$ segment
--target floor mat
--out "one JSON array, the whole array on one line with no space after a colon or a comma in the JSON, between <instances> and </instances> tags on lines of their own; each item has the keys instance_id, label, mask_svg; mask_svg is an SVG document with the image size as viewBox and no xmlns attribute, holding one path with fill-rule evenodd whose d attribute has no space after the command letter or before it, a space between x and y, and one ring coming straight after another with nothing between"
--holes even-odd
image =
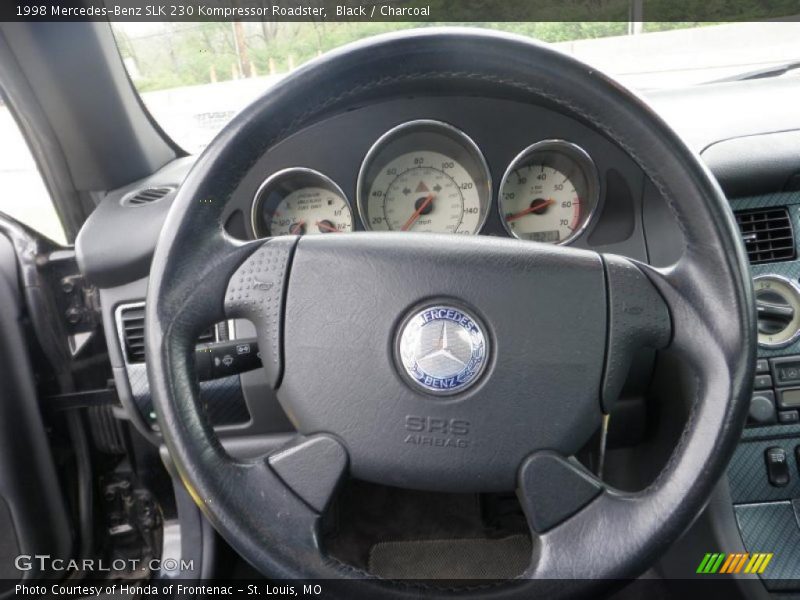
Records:
<instances>
[{"instance_id":1,"label":"floor mat","mask_svg":"<svg viewBox=\"0 0 800 600\"><path fill-rule=\"evenodd\" d=\"M521 574L528 565L531 557L531 539L525 535L513 535L497 539L465 539L380 542L371 547L369 557L369 571L375 575L390 579L508 579Z\"/></svg>"}]
</instances>

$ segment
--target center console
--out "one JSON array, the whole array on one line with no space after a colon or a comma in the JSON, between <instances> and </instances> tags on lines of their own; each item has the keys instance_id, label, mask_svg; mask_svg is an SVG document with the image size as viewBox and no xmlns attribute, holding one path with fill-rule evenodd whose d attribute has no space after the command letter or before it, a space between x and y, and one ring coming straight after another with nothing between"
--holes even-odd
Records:
<instances>
[{"instance_id":1,"label":"center console","mask_svg":"<svg viewBox=\"0 0 800 600\"><path fill-rule=\"evenodd\" d=\"M765 587L772 592L798 591L800 576L800 425L800 262L797 250L797 233L800 229L800 192L784 192L736 199L731 201L751 263L758 314L758 357L748 424L728 469L728 477L736 519L746 550L751 553L764 552L773 554L768 572L764 576Z\"/></svg>"}]
</instances>

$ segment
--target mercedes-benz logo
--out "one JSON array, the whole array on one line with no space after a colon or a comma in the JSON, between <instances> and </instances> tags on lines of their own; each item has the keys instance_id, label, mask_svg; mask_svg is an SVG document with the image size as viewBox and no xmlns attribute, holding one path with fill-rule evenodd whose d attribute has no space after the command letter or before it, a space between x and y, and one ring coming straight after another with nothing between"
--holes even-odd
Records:
<instances>
[{"instance_id":1,"label":"mercedes-benz logo","mask_svg":"<svg viewBox=\"0 0 800 600\"><path fill-rule=\"evenodd\" d=\"M477 319L462 308L446 305L433 305L417 311L405 322L400 334L398 348L399 360L404 372L412 383L429 393L441 395L459 393L477 382L486 365L488 353L488 341Z\"/></svg>"}]
</instances>

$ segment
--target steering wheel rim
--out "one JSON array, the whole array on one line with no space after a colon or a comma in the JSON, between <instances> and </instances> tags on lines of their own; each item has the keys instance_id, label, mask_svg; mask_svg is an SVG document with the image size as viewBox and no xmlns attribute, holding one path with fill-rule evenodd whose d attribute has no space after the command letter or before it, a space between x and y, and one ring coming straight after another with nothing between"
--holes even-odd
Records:
<instances>
[{"instance_id":1,"label":"steering wheel rim","mask_svg":"<svg viewBox=\"0 0 800 600\"><path fill-rule=\"evenodd\" d=\"M747 262L726 199L701 162L643 101L586 65L525 38L481 31L448 29L384 36L343 48L297 71L244 111L208 146L183 184L166 220L153 260L147 302L146 350L150 384L163 436L186 487L220 533L254 566L273 578L330 579L371 578L372 592L401 598L414 590L378 579L323 554L317 530L318 520L346 469L365 469L341 434L307 426L297 444L265 460L238 462L227 456L202 415L192 371L193 339L209 323L240 315L256 322L266 371L273 385L283 384L283 301L289 269L294 283L303 256L338 255L345 263L366 249L387 244L400 253L409 245L388 234L355 234L341 245L291 238L243 243L228 238L220 221L226 200L258 156L296 131L358 103L425 92L444 84L455 92L496 95L555 106L595 128L625 150L645 172L674 212L687 243L682 259L670 269L660 270L617 257L528 244L528 262L581 263L604 282L616 342L606 338L603 390L613 397L627 352L642 345L673 348L693 366L698 389L685 430L663 472L647 489L632 495L610 489L555 452L537 451L519 464L516 480L522 504L536 536L531 565L518 581L474 592L513 598L530 592L526 578L549 580L548 598L589 590L603 580L634 578L684 530L706 501L732 453L744 421L755 359L755 322ZM543 522L532 490L544 475L565 482L584 503L555 523ZM506 251L491 241L436 239L443 251L416 239L430 252L480 254ZM627 322L621 305L632 296L651 308L637 321ZM573 587L557 583L560 579L575 579Z\"/></svg>"}]
</instances>

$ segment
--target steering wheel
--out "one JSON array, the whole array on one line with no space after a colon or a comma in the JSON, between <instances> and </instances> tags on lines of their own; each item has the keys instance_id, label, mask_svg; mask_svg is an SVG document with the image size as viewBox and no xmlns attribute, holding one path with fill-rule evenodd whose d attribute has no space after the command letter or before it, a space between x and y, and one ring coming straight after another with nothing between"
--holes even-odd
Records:
<instances>
[{"instance_id":1,"label":"steering wheel","mask_svg":"<svg viewBox=\"0 0 800 600\"><path fill-rule=\"evenodd\" d=\"M248 561L269 577L340 580L364 578L371 594L393 597L414 596L415 588L374 577L325 555L318 526L321 516L344 476L421 490L484 492L516 489L534 537L530 565L518 579L464 592L487 597L526 598L534 579L544 580L548 598L595 590L605 580L637 577L682 533L703 506L729 460L744 422L755 359L755 311L746 259L727 201L701 162L645 103L610 79L578 61L523 38L470 30L422 30L377 38L338 50L291 74L233 120L196 161L168 215L153 259L147 303L146 347L149 379L164 440L189 492L220 533ZM626 151L658 189L679 222L687 247L671 268L657 269L622 257L566 247L487 237L396 233L361 233L237 242L223 231L221 217L226 201L255 160L281 140L322 119L363 104L432 93L497 97L547 105L586 123ZM661 474L645 489L635 493L612 489L570 458L587 442L616 398L633 356L643 348L670 348L690 365L696 386L685 428ZM194 339L209 323L244 317L256 325L265 373L299 434L294 443L263 459L243 461L228 456L203 418L193 371ZM447 350L447 332L469 347L460 374L423 381L410 369L404 353L424 336L440 350Z\"/></svg>"}]
</instances>

